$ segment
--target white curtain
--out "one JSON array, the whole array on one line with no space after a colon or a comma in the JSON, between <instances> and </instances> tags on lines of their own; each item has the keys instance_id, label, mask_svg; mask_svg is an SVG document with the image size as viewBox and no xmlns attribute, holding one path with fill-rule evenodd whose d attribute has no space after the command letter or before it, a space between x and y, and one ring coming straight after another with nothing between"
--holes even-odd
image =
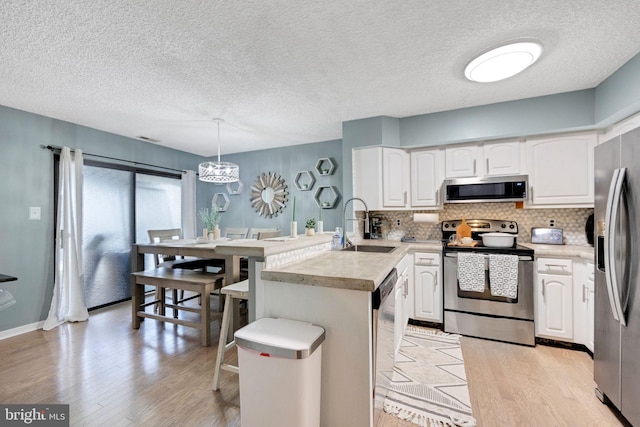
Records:
<instances>
[{"instance_id":1,"label":"white curtain","mask_svg":"<svg viewBox=\"0 0 640 427\"><path fill-rule=\"evenodd\" d=\"M183 238L194 238L197 236L196 229L196 171L188 170L182 174L181 185L181 202L182 230Z\"/></svg>"},{"instance_id":2,"label":"white curtain","mask_svg":"<svg viewBox=\"0 0 640 427\"><path fill-rule=\"evenodd\" d=\"M61 152L59 178L57 216L55 248L56 252L55 257L56 262L54 292L48 316L44 324L43 330L50 330L67 321L75 322L87 320L89 316L84 300L82 252L82 176L83 158L81 149L72 154L69 147L63 147Z\"/></svg>"}]
</instances>

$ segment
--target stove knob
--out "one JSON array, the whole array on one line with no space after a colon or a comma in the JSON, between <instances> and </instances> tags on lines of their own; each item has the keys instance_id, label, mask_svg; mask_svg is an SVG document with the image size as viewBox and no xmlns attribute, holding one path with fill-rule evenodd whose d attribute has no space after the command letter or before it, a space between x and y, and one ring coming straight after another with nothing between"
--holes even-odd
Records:
<instances>
[{"instance_id":1,"label":"stove knob","mask_svg":"<svg viewBox=\"0 0 640 427\"><path fill-rule=\"evenodd\" d=\"M510 224L509 228L512 229L516 228L515 227L515 225L514 224Z\"/></svg>"},{"instance_id":2,"label":"stove knob","mask_svg":"<svg viewBox=\"0 0 640 427\"><path fill-rule=\"evenodd\" d=\"M444 228L449 228L449 224L447 223L445 223L444 226Z\"/></svg>"},{"instance_id":3,"label":"stove knob","mask_svg":"<svg viewBox=\"0 0 640 427\"><path fill-rule=\"evenodd\" d=\"M506 228L506 224L502 223L501 226L501 228Z\"/></svg>"}]
</instances>

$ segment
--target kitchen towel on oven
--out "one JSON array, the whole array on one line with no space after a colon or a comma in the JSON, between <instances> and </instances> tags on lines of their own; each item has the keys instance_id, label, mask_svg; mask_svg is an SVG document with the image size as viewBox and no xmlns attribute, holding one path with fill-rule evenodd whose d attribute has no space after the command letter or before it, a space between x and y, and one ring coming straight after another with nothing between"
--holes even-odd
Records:
<instances>
[{"instance_id":1,"label":"kitchen towel on oven","mask_svg":"<svg viewBox=\"0 0 640 427\"><path fill-rule=\"evenodd\" d=\"M518 263L519 259L517 255L489 254L489 283L491 294L495 296L511 298L517 298L518 278Z\"/></svg>"},{"instance_id":2,"label":"kitchen towel on oven","mask_svg":"<svg viewBox=\"0 0 640 427\"><path fill-rule=\"evenodd\" d=\"M461 291L465 291L484 292L485 288L485 277L484 258L483 254L458 252L457 274L458 278L458 285Z\"/></svg>"}]
</instances>

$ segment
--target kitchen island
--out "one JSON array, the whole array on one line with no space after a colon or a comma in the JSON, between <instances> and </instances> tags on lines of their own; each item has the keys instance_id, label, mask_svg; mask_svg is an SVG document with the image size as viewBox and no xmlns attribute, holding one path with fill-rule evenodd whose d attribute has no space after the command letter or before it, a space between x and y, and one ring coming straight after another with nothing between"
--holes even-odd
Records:
<instances>
[{"instance_id":1,"label":"kitchen island","mask_svg":"<svg viewBox=\"0 0 640 427\"><path fill-rule=\"evenodd\" d=\"M255 251L250 258L250 281L253 277L254 294L252 298L255 318L268 317L279 317L308 322L324 327L326 334L322 356L321 425L326 427L353 426L373 426L373 377L372 294L393 268L412 250L441 250L441 244L401 243L397 241L367 241L366 244L396 246L391 253L373 253L342 251L330 251L328 242L318 251L297 261L293 260L290 252L282 251L269 241L261 253L257 248L262 243L256 242L251 244ZM231 244L218 247L224 252L247 251L240 241L234 249ZM315 237L306 238L307 249L302 248L303 241L296 242L298 246L294 251L310 251ZM394 357L390 354L378 357Z\"/></svg>"}]
</instances>

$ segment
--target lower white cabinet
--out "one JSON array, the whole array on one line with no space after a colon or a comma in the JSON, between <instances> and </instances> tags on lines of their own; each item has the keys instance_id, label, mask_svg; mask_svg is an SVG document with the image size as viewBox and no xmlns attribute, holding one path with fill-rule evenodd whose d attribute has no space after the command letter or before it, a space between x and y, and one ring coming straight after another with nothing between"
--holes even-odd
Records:
<instances>
[{"instance_id":1,"label":"lower white cabinet","mask_svg":"<svg viewBox=\"0 0 640 427\"><path fill-rule=\"evenodd\" d=\"M586 262L588 263L576 263L574 270L574 342L583 344L593 353L594 346L594 263Z\"/></svg>"},{"instance_id":2,"label":"lower white cabinet","mask_svg":"<svg viewBox=\"0 0 640 427\"><path fill-rule=\"evenodd\" d=\"M394 357L398 353L405 331L409 318L409 291L411 275L410 276L411 264L411 255L406 255L396 267L398 278L396 284L394 298L395 298L394 323Z\"/></svg>"},{"instance_id":3,"label":"lower white cabinet","mask_svg":"<svg viewBox=\"0 0 640 427\"><path fill-rule=\"evenodd\" d=\"M536 316L535 320L536 336L571 342L584 345L593 353L594 343L594 263L580 259L554 258L538 258L536 271Z\"/></svg>"},{"instance_id":4,"label":"lower white cabinet","mask_svg":"<svg viewBox=\"0 0 640 427\"><path fill-rule=\"evenodd\" d=\"M592 353L594 350L594 342L595 322L594 324L595 312L594 271L594 264L588 262L587 267L587 277L585 290L586 300L586 321L587 329L585 341L586 346Z\"/></svg>"},{"instance_id":5,"label":"lower white cabinet","mask_svg":"<svg viewBox=\"0 0 640 427\"><path fill-rule=\"evenodd\" d=\"M566 259L538 258L537 263L536 292L535 302L536 310L535 322L536 336L573 341L573 281L572 260Z\"/></svg>"},{"instance_id":6,"label":"lower white cabinet","mask_svg":"<svg viewBox=\"0 0 640 427\"><path fill-rule=\"evenodd\" d=\"M413 279L414 289L413 319L441 323L443 322L443 287L441 269L441 258L440 253L432 253L416 252L414 255L414 275Z\"/></svg>"}]
</instances>

